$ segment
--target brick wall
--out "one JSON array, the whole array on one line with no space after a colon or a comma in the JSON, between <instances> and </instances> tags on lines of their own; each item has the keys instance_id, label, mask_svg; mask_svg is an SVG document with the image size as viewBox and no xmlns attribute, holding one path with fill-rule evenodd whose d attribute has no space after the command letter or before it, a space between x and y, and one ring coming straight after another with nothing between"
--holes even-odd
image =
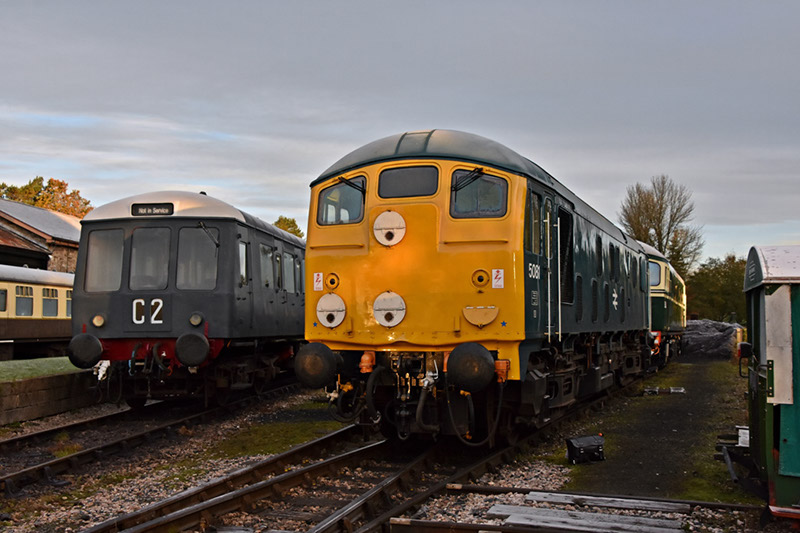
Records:
<instances>
[{"instance_id":1,"label":"brick wall","mask_svg":"<svg viewBox=\"0 0 800 533\"><path fill-rule=\"evenodd\" d=\"M91 370L72 373L10 382L0 382L0 425L43 417L94 404L96 400L96 379Z\"/></svg>"}]
</instances>

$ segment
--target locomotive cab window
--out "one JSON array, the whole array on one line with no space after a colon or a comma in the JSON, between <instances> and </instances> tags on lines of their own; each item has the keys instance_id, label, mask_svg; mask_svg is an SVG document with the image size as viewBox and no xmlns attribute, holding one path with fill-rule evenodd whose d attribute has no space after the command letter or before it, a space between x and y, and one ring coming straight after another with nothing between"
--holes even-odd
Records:
<instances>
[{"instance_id":1,"label":"locomotive cab window","mask_svg":"<svg viewBox=\"0 0 800 533\"><path fill-rule=\"evenodd\" d=\"M528 191L528 195L526 201L524 235L524 242L525 250L537 254L541 254L541 199L538 194Z\"/></svg>"},{"instance_id":2,"label":"locomotive cab window","mask_svg":"<svg viewBox=\"0 0 800 533\"><path fill-rule=\"evenodd\" d=\"M478 168L472 170L461 169L454 172L452 176L451 188L450 211L451 216L455 218L499 218L505 216L507 209L507 201L508 183L502 178L484 174L482 169Z\"/></svg>"},{"instance_id":3,"label":"locomotive cab window","mask_svg":"<svg viewBox=\"0 0 800 533\"><path fill-rule=\"evenodd\" d=\"M438 168L430 166L418 166L416 167L393 168L382 171L379 178L378 193L381 198L404 198L434 195L438 189Z\"/></svg>"},{"instance_id":4,"label":"locomotive cab window","mask_svg":"<svg viewBox=\"0 0 800 533\"><path fill-rule=\"evenodd\" d=\"M655 287L661 284L661 268L659 264L654 262L649 262L649 268L650 286Z\"/></svg>"},{"instance_id":5,"label":"locomotive cab window","mask_svg":"<svg viewBox=\"0 0 800 533\"><path fill-rule=\"evenodd\" d=\"M86 292L101 292L114 291L120 289L122 274L123 248L123 239L124 235L122 229L111 229L107 230L96 230L91 232L88 237L85 288Z\"/></svg>"},{"instance_id":6,"label":"locomotive cab window","mask_svg":"<svg viewBox=\"0 0 800 533\"><path fill-rule=\"evenodd\" d=\"M559 207L558 213L559 259L562 303L574 303L574 284L573 280L574 276L573 251L573 218L571 214Z\"/></svg>"},{"instance_id":7,"label":"locomotive cab window","mask_svg":"<svg viewBox=\"0 0 800 533\"><path fill-rule=\"evenodd\" d=\"M219 230L215 228L208 228L204 226L195 228L185 227L180 229L178 240L177 273L176 287L180 290L213 290L217 284L217 271L219 236Z\"/></svg>"},{"instance_id":8,"label":"locomotive cab window","mask_svg":"<svg viewBox=\"0 0 800 533\"><path fill-rule=\"evenodd\" d=\"M321 191L318 202L317 223L321 225L327 225L348 224L360 222L363 217L366 183L365 177L360 176L350 179L340 178L339 182Z\"/></svg>"},{"instance_id":9,"label":"locomotive cab window","mask_svg":"<svg viewBox=\"0 0 800 533\"><path fill-rule=\"evenodd\" d=\"M131 290L161 290L166 289L167 285L170 260L169 256L170 238L171 233L169 228L138 228L133 231L131 242L131 262L129 286Z\"/></svg>"}]
</instances>

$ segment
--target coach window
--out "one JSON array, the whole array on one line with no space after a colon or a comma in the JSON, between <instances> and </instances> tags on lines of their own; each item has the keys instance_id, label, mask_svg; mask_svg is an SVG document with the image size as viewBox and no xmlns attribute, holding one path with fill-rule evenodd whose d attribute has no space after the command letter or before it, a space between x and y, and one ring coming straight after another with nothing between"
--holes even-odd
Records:
<instances>
[{"instance_id":1,"label":"coach window","mask_svg":"<svg viewBox=\"0 0 800 533\"><path fill-rule=\"evenodd\" d=\"M7 311L7 290L5 289L0 289L0 312L4 312Z\"/></svg>"},{"instance_id":2,"label":"coach window","mask_svg":"<svg viewBox=\"0 0 800 533\"><path fill-rule=\"evenodd\" d=\"M85 287L86 292L103 292L119 290L121 284L123 251L124 247L123 240L124 235L122 229L112 229L108 230L94 230L88 236Z\"/></svg>"},{"instance_id":3,"label":"coach window","mask_svg":"<svg viewBox=\"0 0 800 533\"><path fill-rule=\"evenodd\" d=\"M283 273L284 289L290 293L295 293L295 284L294 261L293 255L287 252L284 252L282 261L283 267Z\"/></svg>"},{"instance_id":4,"label":"coach window","mask_svg":"<svg viewBox=\"0 0 800 533\"><path fill-rule=\"evenodd\" d=\"M482 173L483 169L477 168L473 170L460 169L453 172L451 186L450 213L454 218L498 218L506 215L507 205L507 197L508 183L504 179Z\"/></svg>"},{"instance_id":5,"label":"coach window","mask_svg":"<svg viewBox=\"0 0 800 533\"><path fill-rule=\"evenodd\" d=\"M248 281L249 277L248 273L247 248L247 243L239 241L238 246L239 274L239 282L240 286L244 286L248 285Z\"/></svg>"},{"instance_id":6,"label":"coach window","mask_svg":"<svg viewBox=\"0 0 800 533\"><path fill-rule=\"evenodd\" d=\"M379 178L378 193L381 198L402 198L428 196L434 195L438 189L438 168L430 166L414 166L416 167L395 168L387 169L381 172Z\"/></svg>"},{"instance_id":7,"label":"coach window","mask_svg":"<svg viewBox=\"0 0 800 533\"><path fill-rule=\"evenodd\" d=\"M15 307L16 305L16 316L33 316L33 287L29 286L16 286L15 290L16 294Z\"/></svg>"},{"instance_id":8,"label":"coach window","mask_svg":"<svg viewBox=\"0 0 800 533\"><path fill-rule=\"evenodd\" d=\"M218 228L208 228L204 225L196 228L186 227L180 229L178 241L177 271L176 288L182 290L213 290L217 284L219 233Z\"/></svg>"},{"instance_id":9,"label":"coach window","mask_svg":"<svg viewBox=\"0 0 800 533\"><path fill-rule=\"evenodd\" d=\"M661 284L661 267L658 263L654 262L649 262L649 268L650 286L653 287L657 286Z\"/></svg>"},{"instance_id":10,"label":"coach window","mask_svg":"<svg viewBox=\"0 0 800 533\"><path fill-rule=\"evenodd\" d=\"M317 223L321 225L332 225L356 223L361 221L363 217L364 203L366 190L365 177L360 176L351 179L339 178L339 182L321 191L319 197L317 217Z\"/></svg>"},{"instance_id":11,"label":"coach window","mask_svg":"<svg viewBox=\"0 0 800 533\"><path fill-rule=\"evenodd\" d=\"M71 318L72 314L72 297L73 291L71 290L67 290L66 293L66 316Z\"/></svg>"},{"instance_id":12,"label":"coach window","mask_svg":"<svg viewBox=\"0 0 800 533\"><path fill-rule=\"evenodd\" d=\"M274 249L270 246L259 244L260 254L260 263L261 281L264 286L270 288L276 288L274 269L275 271Z\"/></svg>"},{"instance_id":13,"label":"coach window","mask_svg":"<svg viewBox=\"0 0 800 533\"><path fill-rule=\"evenodd\" d=\"M58 289L50 288L42 288L42 316L47 317L54 317L58 316Z\"/></svg>"},{"instance_id":14,"label":"coach window","mask_svg":"<svg viewBox=\"0 0 800 533\"><path fill-rule=\"evenodd\" d=\"M170 228L136 228L132 234L130 275L129 286L131 290L164 290L167 286L169 266Z\"/></svg>"}]
</instances>

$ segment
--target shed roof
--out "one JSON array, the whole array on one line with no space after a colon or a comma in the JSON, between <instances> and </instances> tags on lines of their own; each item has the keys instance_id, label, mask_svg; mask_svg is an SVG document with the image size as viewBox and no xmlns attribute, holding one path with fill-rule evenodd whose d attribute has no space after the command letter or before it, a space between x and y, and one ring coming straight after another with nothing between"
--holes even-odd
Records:
<instances>
[{"instance_id":1,"label":"shed roof","mask_svg":"<svg viewBox=\"0 0 800 533\"><path fill-rule=\"evenodd\" d=\"M745 274L744 287L745 292L764 284L800 284L800 245L790 245L788 246L755 246L751 248L748 257Z\"/></svg>"},{"instance_id":2,"label":"shed roof","mask_svg":"<svg viewBox=\"0 0 800 533\"><path fill-rule=\"evenodd\" d=\"M13 201L0 198L0 216L35 232L56 240L70 242L77 245L80 239L80 219L73 216Z\"/></svg>"}]
</instances>

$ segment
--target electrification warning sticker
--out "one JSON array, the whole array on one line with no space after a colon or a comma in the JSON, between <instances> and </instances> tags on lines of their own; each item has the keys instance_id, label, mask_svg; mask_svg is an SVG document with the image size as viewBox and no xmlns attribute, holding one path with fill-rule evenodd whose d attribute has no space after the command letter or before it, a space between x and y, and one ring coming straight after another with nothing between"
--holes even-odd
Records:
<instances>
[{"instance_id":1,"label":"electrification warning sticker","mask_svg":"<svg viewBox=\"0 0 800 533\"><path fill-rule=\"evenodd\" d=\"M500 289L504 288L504 269L492 269L492 288L496 289Z\"/></svg>"},{"instance_id":2,"label":"electrification warning sticker","mask_svg":"<svg viewBox=\"0 0 800 533\"><path fill-rule=\"evenodd\" d=\"M322 291L323 289L323 273L321 272L315 272L314 275L313 286L313 290L316 291Z\"/></svg>"}]
</instances>

